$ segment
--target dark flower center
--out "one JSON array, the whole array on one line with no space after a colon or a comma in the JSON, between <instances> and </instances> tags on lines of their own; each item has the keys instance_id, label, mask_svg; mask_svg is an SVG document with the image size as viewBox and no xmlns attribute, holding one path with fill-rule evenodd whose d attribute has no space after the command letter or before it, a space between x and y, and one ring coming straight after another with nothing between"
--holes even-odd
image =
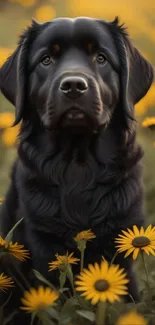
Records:
<instances>
[{"instance_id":1,"label":"dark flower center","mask_svg":"<svg viewBox=\"0 0 155 325\"><path fill-rule=\"evenodd\" d=\"M102 292L102 291L106 291L109 287L109 285L108 281L104 280L99 280L97 281L96 281L94 286L96 290Z\"/></svg>"},{"instance_id":2,"label":"dark flower center","mask_svg":"<svg viewBox=\"0 0 155 325\"><path fill-rule=\"evenodd\" d=\"M147 246L150 244L150 241L148 237L143 236L139 236L135 238L134 238L132 242L132 245L135 247L139 248Z\"/></svg>"},{"instance_id":3,"label":"dark flower center","mask_svg":"<svg viewBox=\"0 0 155 325\"><path fill-rule=\"evenodd\" d=\"M155 124L150 124L152 125L148 125L148 128L151 130L155 130Z\"/></svg>"}]
</instances>

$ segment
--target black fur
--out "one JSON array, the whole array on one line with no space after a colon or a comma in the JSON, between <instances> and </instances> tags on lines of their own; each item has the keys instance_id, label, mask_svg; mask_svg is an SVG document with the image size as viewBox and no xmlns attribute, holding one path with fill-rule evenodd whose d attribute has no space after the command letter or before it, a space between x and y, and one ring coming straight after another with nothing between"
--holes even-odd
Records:
<instances>
[{"instance_id":1,"label":"black fur","mask_svg":"<svg viewBox=\"0 0 155 325\"><path fill-rule=\"evenodd\" d=\"M18 150L18 157L12 172L11 184L2 207L0 222L0 230L3 237L19 219L24 216L24 221L14 233L14 240L24 244L31 252L32 257L30 266L47 276L57 283L54 273L48 274L48 262L53 259L56 253L65 254L67 250L78 254L73 238L79 231L90 228L96 233L96 239L89 243L86 253L85 265L101 260L102 254L106 259L111 260L115 252L114 239L120 231L135 224L140 227L144 221L142 172L141 161L143 154L142 150L136 142L136 127L134 117L134 105L146 94L153 80L153 70L151 66L131 43L128 36L123 27L119 26L118 19L111 23L91 19L82 18L72 21L65 19L60 19L40 25L35 22L24 32L16 51L3 66L0 72L0 85L2 93L16 106L16 117L15 124L22 120ZM89 93L77 100L74 105L83 110L88 118L85 122L84 127L80 123L63 127L61 119L69 108L69 101L58 92L58 86L61 79L67 73L81 75L88 79L90 89ZM46 35L54 33L56 27L59 32L59 38L54 41L58 43L62 33L66 43L59 59L53 58L54 65L47 70L36 63L34 58ZM94 66L81 48L81 37L88 37L82 45L95 41L95 36L89 35L89 28L95 31L97 37L112 53L112 58L104 67ZM131 259L125 259L120 255L117 262L126 269L130 279L129 292L135 300L139 298L132 269Z\"/></svg>"}]
</instances>

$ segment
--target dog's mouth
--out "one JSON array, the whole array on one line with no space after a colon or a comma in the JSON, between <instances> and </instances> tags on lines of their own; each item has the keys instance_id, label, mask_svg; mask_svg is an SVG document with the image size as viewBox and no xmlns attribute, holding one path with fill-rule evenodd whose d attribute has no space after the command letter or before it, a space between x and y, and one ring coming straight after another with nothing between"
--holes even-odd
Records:
<instances>
[{"instance_id":1,"label":"dog's mouth","mask_svg":"<svg viewBox=\"0 0 155 325\"><path fill-rule=\"evenodd\" d=\"M82 109L73 107L74 108L72 108L68 110L62 115L61 120L60 122L62 127L73 126L81 126L85 125L85 126L90 124L90 118L88 116Z\"/></svg>"},{"instance_id":2,"label":"dog's mouth","mask_svg":"<svg viewBox=\"0 0 155 325\"><path fill-rule=\"evenodd\" d=\"M74 108L74 107L70 109L64 113L61 119L63 124L63 122L68 123L78 123L84 121L86 119L86 115L83 110L82 110L78 108Z\"/></svg>"},{"instance_id":3,"label":"dog's mouth","mask_svg":"<svg viewBox=\"0 0 155 325\"><path fill-rule=\"evenodd\" d=\"M72 109L68 112L65 114L66 119L73 121L77 121L85 119L85 115L83 111L82 111L78 109L74 108Z\"/></svg>"},{"instance_id":4,"label":"dog's mouth","mask_svg":"<svg viewBox=\"0 0 155 325\"><path fill-rule=\"evenodd\" d=\"M86 132L91 133L97 130L99 126L98 121L94 114L92 114L84 109L80 107L73 106L73 107L67 109L61 114L56 116L56 118L52 120L53 123L48 126L46 124L46 128L48 131L53 130L65 131L66 132L78 134L84 133Z\"/></svg>"}]
</instances>

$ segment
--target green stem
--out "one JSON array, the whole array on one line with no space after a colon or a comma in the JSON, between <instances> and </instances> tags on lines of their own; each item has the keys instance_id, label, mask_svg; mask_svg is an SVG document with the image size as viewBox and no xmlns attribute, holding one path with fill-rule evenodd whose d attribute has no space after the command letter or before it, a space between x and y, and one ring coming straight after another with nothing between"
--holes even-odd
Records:
<instances>
[{"instance_id":1,"label":"green stem","mask_svg":"<svg viewBox=\"0 0 155 325\"><path fill-rule=\"evenodd\" d=\"M82 272L83 271L84 263L84 249L81 249L81 254L80 267L80 271Z\"/></svg>"},{"instance_id":2,"label":"green stem","mask_svg":"<svg viewBox=\"0 0 155 325\"><path fill-rule=\"evenodd\" d=\"M136 310L136 305L135 301L132 296L132 295L128 293L128 295L130 298Z\"/></svg>"},{"instance_id":3,"label":"green stem","mask_svg":"<svg viewBox=\"0 0 155 325\"><path fill-rule=\"evenodd\" d=\"M60 283L60 288L61 290L64 286L66 281L66 272L64 272L60 271L59 281Z\"/></svg>"},{"instance_id":4,"label":"green stem","mask_svg":"<svg viewBox=\"0 0 155 325\"><path fill-rule=\"evenodd\" d=\"M99 301L98 306L97 304L96 319L96 325L106 325L106 317L107 303L105 302Z\"/></svg>"},{"instance_id":5,"label":"green stem","mask_svg":"<svg viewBox=\"0 0 155 325\"><path fill-rule=\"evenodd\" d=\"M39 311L37 316L38 316L40 323L39 321L39 325L50 325L51 323L51 321L46 311L42 310L44 311Z\"/></svg>"},{"instance_id":6,"label":"green stem","mask_svg":"<svg viewBox=\"0 0 155 325\"><path fill-rule=\"evenodd\" d=\"M74 297L76 294L76 292L74 287L74 283L72 270L70 266L68 266L67 271L67 275L69 280L72 287Z\"/></svg>"},{"instance_id":7,"label":"green stem","mask_svg":"<svg viewBox=\"0 0 155 325\"><path fill-rule=\"evenodd\" d=\"M8 272L9 274L12 278L17 284L23 293L24 291L25 293L25 289L22 284L18 281L16 277L12 272L10 269Z\"/></svg>"},{"instance_id":8,"label":"green stem","mask_svg":"<svg viewBox=\"0 0 155 325\"><path fill-rule=\"evenodd\" d=\"M113 257L110 263L110 266L113 264L116 258L119 253L118 254L117 250Z\"/></svg>"},{"instance_id":9,"label":"green stem","mask_svg":"<svg viewBox=\"0 0 155 325\"><path fill-rule=\"evenodd\" d=\"M148 294L149 300L149 304L151 310L152 304L152 297L150 285L149 281L149 277L147 268L144 256L144 253L141 249L141 254L144 267L146 275L147 283Z\"/></svg>"},{"instance_id":10,"label":"green stem","mask_svg":"<svg viewBox=\"0 0 155 325\"><path fill-rule=\"evenodd\" d=\"M19 268L17 267L16 262L13 262L12 264L15 270L21 278L22 279L24 283L28 290L30 288L30 284L29 283L25 277L20 270L20 265Z\"/></svg>"}]
</instances>

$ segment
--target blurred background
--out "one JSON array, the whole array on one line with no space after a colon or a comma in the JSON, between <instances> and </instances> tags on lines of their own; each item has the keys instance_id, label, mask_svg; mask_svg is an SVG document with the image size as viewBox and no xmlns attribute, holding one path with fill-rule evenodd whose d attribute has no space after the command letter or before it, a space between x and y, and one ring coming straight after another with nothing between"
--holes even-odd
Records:
<instances>
[{"instance_id":1,"label":"blurred background","mask_svg":"<svg viewBox=\"0 0 155 325\"><path fill-rule=\"evenodd\" d=\"M151 63L155 65L155 0L149 0L145 1L139 0L112 0L108 1L102 0L0 0L0 67L16 47L18 37L22 31L31 21L31 17L35 18L40 22L47 21L59 16L68 16L72 17L79 16L89 16L102 18L108 20L113 20L117 14L120 18L121 22L124 22L127 26L132 40L142 53ZM136 106L135 113L138 123L138 140L142 145L145 151L144 164L144 180L146 197L145 202L147 217L147 223L155 223L155 131L152 129L155 129L155 85L154 83L147 96ZM4 97L0 93L0 196L4 196L9 182L9 176L12 163L16 156L16 136L18 132L18 126L12 128L10 127L14 119L14 109Z\"/></svg>"}]
</instances>

